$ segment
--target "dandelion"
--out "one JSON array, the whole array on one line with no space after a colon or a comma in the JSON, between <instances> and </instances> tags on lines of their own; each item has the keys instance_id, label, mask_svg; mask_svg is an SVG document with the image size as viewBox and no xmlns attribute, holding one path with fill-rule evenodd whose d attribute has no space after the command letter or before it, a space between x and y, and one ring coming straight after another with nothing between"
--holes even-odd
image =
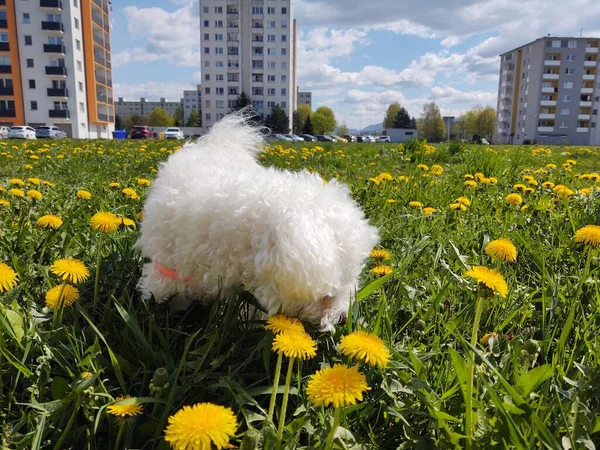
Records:
<instances>
[{"instance_id":1,"label":"dandelion","mask_svg":"<svg viewBox=\"0 0 600 450\"><path fill-rule=\"evenodd\" d=\"M389 251L382 249L375 249L370 252L369 257L379 262L380 262L391 259L391 254Z\"/></svg>"},{"instance_id":2,"label":"dandelion","mask_svg":"<svg viewBox=\"0 0 600 450\"><path fill-rule=\"evenodd\" d=\"M0 292L5 292L10 290L14 288L17 284L18 280L18 276L12 268L6 264L0 261Z\"/></svg>"},{"instance_id":3,"label":"dandelion","mask_svg":"<svg viewBox=\"0 0 600 450\"><path fill-rule=\"evenodd\" d=\"M391 273L393 271L391 267L386 265L378 265L372 269L371 270L372 273L378 277L382 277L387 275Z\"/></svg>"},{"instance_id":4,"label":"dandelion","mask_svg":"<svg viewBox=\"0 0 600 450\"><path fill-rule=\"evenodd\" d=\"M423 164L418 164L417 167L418 168L424 171L428 171L429 169L429 167L427 165Z\"/></svg>"},{"instance_id":5,"label":"dandelion","mask_svg":"<svg viewBox=\"0 0 600 450\"><path fill-rule=\"evenodd\" d=\"M403 182L408 183L409 181L409 177L404 175L402 175L398 177L398 181L401 182Z\"/></svg>"},{"instance_id":6,"label":"dandelion","mask_svg":"<svg viewBox=\"0 0 600 450\"><path fill-rule=\"evenodd\" d=\"M508 286L502 275L496 271L483 266L475 266L465 273L466 276L476 279L479 284L492 291L497 293L504 298L508 295Z\"/></svg>"},{"instance_id":7,"label":"dandelion","mask_svg":"<svg viewBox=\"0 0 600 450\"><path fill-rule=\"evenodd\" d=\"M42 181L38 178L31 177L33 178L27 178L28 183L32 185L39 185L41 182Z\"/></svg>"},{"instance_id":8,"label":"dandelion","mask_svg":"<svg viewBox=\"0 0 600 450\"><path fill-rule=\"evenodd\" d=\"M8 192L9 194L15 196L15 197L19 197L21 198L25 196L25 192L23 190L16 188L12 188L8 190Z\"/></svg>"},{"instance_id":9,"label":"dandelion","mask_svg":"<svg viewBox=\"0 0 600 450\"><path fill-rule=\"evenodd\" d=\"M493 332L489 333L487 333L481 338L479 342L483 345L487 345L491 338L497 339L498 335L497 333Z\"/></svg>"},{"instance_id":10,"label":"dandelion","mask_svg":"<svg viewBox=\"0 0 600 450\"><path fill-rule=\"evenodd\" d=\"M408 205L411 207L423 207L423 203L418 201L410 201Z\"/></svg>"},{"instance_id":11,"label":"dandelion","mask_svg":"<svg viewBox=\"0 0 600 450\"><path fill-rule=\"evenodd\" d=\"M108 413L114 416L121 418L126 418L135 416L143 413L143 408L141 404L130 403L118 404L122 401L131 398L128 394L125 396L120 396L115 399L115 403L114 403L106 407Z\"/></svg>"},{"instance_id":12,"label":"dandelion","mask_svg":"<svg viewBox=\"0 0 600 450\"><path fill-rule=\"evenodd\" d=\"M464 204L460 203L454 203L450 205L450 209L458 211L466 211L467 209L467 208Z\"/></svg>"},{"instance_id":13,"label":"dandelion","mask_svg":"<svg viewBox=\"0 0 600 450\"><path fill-rule=\"evenodd\" d=\"M433 175L438 176L443 174L444 170L442 166L435 164L431 166L431 171L429 172Z\"/></svg>"},{"instance_id":14,"label":"dandelion","mask_svg":"<svg viewBox=\"0 0 600 450\"><path fill-rule=\"evenodd\" d=\"M323 369L312 375L307 385L306 392L311 402L314 406L327 406L332 405L336 408L353 405L363 400L363 393L369 390L364 374L358 371L357 366L349 367L339 364L337 364L332 367Z\"/></svg>"},{"instance_id":15,"label":"dandelion","mask_svg":"<svg viewBox=\"0 0 600 450\"><path fill-rule=\"evenodd\" d=\"M391 357L390 353L381 339L373 334L358 330L349 335L342 337L340 344L340 350L343 354L363 361L368 364L374 365L384 369L387 366Z\"/></svg>"},{"instance_id":16,"label":"dandelion","mask_svg":"<svg viewBox=\"0 0 600 450\"><path fill-rule=\"evenodd\" d=\"M480 180L486 177L485 176L483 173L475 173L474 177L476 181L477 180Z\"/></svg>"},{"instance_id":17,"label":"dandelion","mask_svg":"<svg viewBox=\"0 0 600 450\"><path fill-rule=\"evenodd\" d=\"M555 187L555 184L553 182L547 181L542 183L542 186L545 188L551 189Z\"/></svg>"},{"instance_id":18,"label":"dandelion","mask_svg":"<svg viewBox=\"0 0 600 450\"><path fill-rule=\"evenodd\" d=\"M474 180L474 176L470 174L465 174L464 177L465 180Z\"/></svg>"},{"instance_id":19,"label":"dandelion","mask_svg":"<svg viewBox=\"0 0 600 450\"><path fill-rule=\"evenodd\" d=\"M113 188L120 188L121 186L122 185L118 182L110 182L108 185L108 187Z\"/></svg>"},{"instance_id":20,"label":"dandelion","mask_svg":"<svg viewBox=\"0 0 600 450\"><path fill-rule=\"evenodd\" d=\"M426 207L422 209L424 210L423 211L424 215L431 215L436 212L438 210L432 207Z\"/></svg>"},{"instance_id":21,"label":"dandelion","mask_svg":"<svg viewBox=\"0 0 600 450\"><path fill-rule=\"evenodd\" d=\"M576 231L575 236L575 242L582 243L591 247L596 248L600 247L600 226L594 225L588 225L583 227Z\"/></svg>"},{"instance_id":22,"label":"dandelion","mask_svg":"<svg viewBox=\"0 0 600 450\"><path fill-rule=\"evenodd\" d=\"M557 168L556 164L549 163L551 164L547 164L546 167L546 168L551 169L555 169Z\"/></svg>"},{"instance_id":23,"label":"dandelion","mask_svg":"<svg viewBox=\"0 0 600 450\"><path fill-rule=\"evenodd\" d=\"M387 200L388 204L394 204L398 202L394 199L390 198Z\"/></svg>"},{"instance_id":24,"label":"dandelion","mask_svg":"<svg viewBox=\"0 0 600 450\"><path fill-rule=\"evenodd\" d=\"M281 333L285 331L289 331L304 332L304 327L300 321L296 318L290 317L283 315L276 315L269 318L266 323L264 327L266 330L271 331L276 334Z\"/></svg>"},{"instance_id":25,"label":"dandelion","mask_svg":"<svg viewBox=\"0 0 600 450\"><path fill-rule=\"evenodd\" d=\"M6 201L7 200L0 199L0 206L4 206L6 207L10 206L10 202Z\"/></svg>"},{"instance_id":26,"label":"dandelion","mask_svg":"<svg viewBox=\"0 0 600 450\"><path fill-rule=\"evenodd\" d=\"M557 184L553 189L553 192L559 196L561 198L567 198L575 193L572 190L565 186L561 184Z\"/></svg>"},{"instance_id":27,"label":"dandelion","mask_svg":"<svg viewBox=\"0 0 600 450\"><path fill-rule=\"evenodd\" d=\"M500 238L490 242L485 249L486 253L491 257L495 259L508 262L512 262L516 261L517 256L517 252L516 248L513 243L509 240L505 238Z\"/></svg>"},{"instance_id":28,"label":"dandelion","mask_svg":"<svg viewBox=\"0 0 600 450\"><path fill-rule=\"evenodd\" d=\"M524 191L522 190L526 189L526 185L522 184L523 183L518 183L513 186L513 189L517 191Z\"/></svg>"},{"instance_id":29,"label":"dandelion","mask_svg":"<svg viewBox=\"0 0 600 450\"><path fill-rule=\"evenodd\" d=\"M73 258L57 259L50 267L50 271L67 283L80 283L86 281L89 276L89 272L82 261Z\"/></svg>"},{"instance_id":30,"label":"dandelion","mask_svg":"<svg viewBox=\"0 0 600 450\"><path fill-rule=\"evenodd\" d=\"M472 203L471 202L467 197L462 196L458 198L454 201L457 203L464 204L462 205L468 206Z\"/></svg>"},{"instance_id":31,"label":"dandelion","mask_svg":"<svg viewBox=\"0 0 600 450\"><path fill-rule=\"evenodd\" d=\"M46 293L45 300L46 306L53 309L57 309L65 307L70 308L80 297L78 289L69 284L61 284L52 288Z\"/></svg>"},{"instance_id":32,"label":"dandelion","mask_svg":"<svg viewBox=\"0 0 600 450\"><path fill-rule=\"evenodd\" d=\"M79 190L76 192L76 196L78 199L87 200L91 199L92 196L90 192L85 190Z\"/></svg>"},{"instance_id":33,"label":"dandelion","mask_svg":"<svg viewBox=\"0 0 600 450\"><path fill-rule=\"evenodd\" d=\"M35 200L41 200L43 199L43 195L40 191L36 190L28 190L26 194L28 198Z\"/></svg>"},{"instance_id":34,"label":"dandelion","mask_svg":"<svg viewBox=\"0 0 600 450\"><path fill-rule=\"evenodd\" d=\"M104 233L111 233L117 230L119 223L117 216L111 213L107 212L98 212L92 216L91 221L91 227L96 230L100 231Z\"/></svg>"},{"instance_id":35,"label":"dandelion","mask_svg":"<svg viewBox=\"0 0 600 450\"><path fill-rule=\"evenodd\" d=\"M230 408L210 403L199 403L192 406L185 406L168 419L169 423L165 431L165 440L176 450L210 450L214 447L221 449L229 447L229 438L235 434L238 427L236 416Z\"/></svg>"},{"instance_id":36,"label":"dandelion","mask_svg":"<svg viewBox=\"0 0 600 450\"><path fill-rule=\"evenodd\" d=\"M473 180L467 180L463 183L465 187L469 188L473 188L477 187L477 182Z\"/></svg>"},{"instance_id":37,"label":"dandelion","mask_svg":"<svg viewBox=\"0 0 600 450\"><path fill-rule=\"evenodd\" d=\"M143 178L139 178L137 181L137 184L140 186L146 186L146 187L151 185L151 182L147 179Z\"/></svg>"},{"instance_id":38,"label":"dandelion","mask_svg":"<svg viewBox=\"0 0 600 450\"><path fill-rule=\"evenodd\" d=\"M126 188L122 190L123 195L124 194L131 199L133 199L135 200L140 198L138 194L133 189L129 188Z\"/></svg>"},{"instance_id":39,"label":"dandelion","mask_svg":"<svg viewBox=\"0 0 600 450\"><path fill-rule=\"evenodd\" d=\"M135 223L132 219L126 218L118 218L117 220L119 225L122 225L126 227L134 227L134 229L136 225Z\"/></svg>"},{"instance_id":40,"label":"dandelion","mask_svg":"<svg viewBox=\"0 0 600 450\"><path fill-rule=\"evenodd\" d=\"M488 180L488 183L486 184L490 184L494 185L498 183L498 179L495 177L490 177L486 180Z\"/></svg>"},{"instance_id":41,"label":"dandelion","mask_svg":"<svg viewBox=\"0 0 600 450\"><path fill-rule=\"evenodd\" d=\"M521 204L523 200L520 194L512 193L508 195L507 195L505 199L507 203L511 204L512 205L519 205Z\"/></svg>"},{"instance_id":42,"label":"dandelion","mask_svg":"<svg viewBox=\"0 0 600 450\"><path fill-rule=\"evenodd\" d=\"M523 192L525 194L530 194L535 192L534 188L527 187Z\"/></svg>"},{"instance_id":43,"label":"dandelion","mask_svg":"<svg viewBox=\"0 0 600 450\"><path fill-rule=\"evenodd\" d=\"M14 178L9 180L9 184L17 186L24 186L25 184L25 183L22 179L16 178Z\"/></svg>"},{"instance_id":44,"label":"dandelion","mask_svg":"<svg viewBox=\"0 0 600 450\"><path fill-rule=\"evenodd\" d=\"M36 225L41 228L56 229L60 227L64 223L60 217L53 215L43 215L36 221Z\"/></svg>"}]
</instances>

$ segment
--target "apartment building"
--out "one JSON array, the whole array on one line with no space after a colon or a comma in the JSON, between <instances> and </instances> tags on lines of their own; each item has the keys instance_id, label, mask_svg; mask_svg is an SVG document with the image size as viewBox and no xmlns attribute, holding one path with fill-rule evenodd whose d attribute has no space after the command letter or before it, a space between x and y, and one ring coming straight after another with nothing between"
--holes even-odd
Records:
<instances>
[{"instance_id":1,"label":"apartment building","mask_svg":"<svg viewBox=\"0 0 600 450\"><path fill-rule=\"evenodd\" d=\"M187 123L190 117L191 112L195 110L195 111L200 112L202 108L201 102L202 98L202 85L197 85L197 88L194 90L183 90L183 103L184 123Z\"/></svg>"},{"instance_id":2,"label":"apartment building","mask_svg":"<svg viewBox=\"0 0 600 450\"><path fill-rule=\"evenodd\" d=\"M0 0L0 122L4 125L55 125L64 130L69 136L77 138L110 138L114 129L114 116L110 43L109 0Z\"/></svg>"},{"instance_id":3,"label":"apartment building","mask_svg":"<svg viewBox=\"0 0 600 450\"><path fill-rule=\"evenodd\" d=\"M183 102L182 98L178 101L167 101L166 98L161 98L157 101L150 101L143 97L141 97L139 101L128 101L121 97L119 97L115 105L116 114L122 117L133 115L145 116L150 114L155 109L160 108L165 110L170 117L174 117L175 113L178 108L182 107Z\"/></svg>"},{"instance_id":4,"label":"apartment building","mask_svg":"<svg viewBox=\"0 0 600 450\"><path fill-rule=\"evenodd\" d=\"M501 55L500 78L498 92L496 142L520 144L533 141L543 144L600 145L600 128L598 117L600 102L599 56L600 38L566 37L547 36L536 40Z\"/></svg>"},{"instance_id":5,"label":"apartment building","mask_svg":"<svg viewBox=\"0 0 600 450\"><path fill-rule=\"evenodd\" d=\"M297 96L297 105L301 105L303 104L307 105L312 108L312 92L304 92L298 91Z\"/></svg>"},{"instance_id":6,"label":"apartment building","mask_svg":"<svg viewBox=\"0 0 600 450\"><path fill-rule=\"evenodd\" d=\"M257 112L265 117L271 113L272 108L278 105L283 108L290 119L291 128L292 113L296 108L296 28L293 16L293 0L200 0L201 65L202 79L202 104L203 126L210 126L230 111L239 95L244 92L250 97Z\"/></svg>"}]
</instances>

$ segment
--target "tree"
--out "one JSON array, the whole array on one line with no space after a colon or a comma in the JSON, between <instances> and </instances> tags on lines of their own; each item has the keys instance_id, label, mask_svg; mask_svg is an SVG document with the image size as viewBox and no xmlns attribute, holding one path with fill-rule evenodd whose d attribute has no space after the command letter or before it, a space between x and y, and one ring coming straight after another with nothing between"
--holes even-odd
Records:
<instances>
[{"instance_id":1,"label":"tree","mask_svg":"<svg viewBox=\"0 0 600 450\"><path fill-rule=\"evenodd\" d=\"M123 120L120 115L115 115L115 128L116 130L123 129Z\"/></svg>"},{"instance_id":2,"label":"tree","mask_svg":"<svg viewBox=\"0 0 600 450\"><path fill-rule=\"evenodd\" d=\"M272 133L281 134L288 134L290 130L289 125L289 119L287 115L283 109L277 104L272 110L271 114L265 119L264 125L270 129Z\"/></svg>"},{"instance_id":3,"label":"tree","mask_svg":"<svg viewBox=\"0 0 600 450\"><path fill-rule=\"evenodd\" d=\"M392 122L391 128L395 128L408 129L412 128L413 124L416 125L416 123L414 123L414 119L411 119L407 111L404 107L400 106L400 108L397 113Z\"/></svg>"},{"instance_id":4,"label":"tree","mask_svg":"<svg viewBox=\"0 0 600 450\"><path fill-rule=\"evenodd\" d=\"M314 131L318 135L332 132L335 128L336 124L335 116L331 108L327 107L320 107L311 115L311 120Z\"/></svg>"},{"instance_id":5,"label":"tree","mask_svg":"<svg viewBox=\"0 0 600 450\"><path fill-rule=\"evenodd\" d=\"M311 116L312 115L312 111L309 105L303 104L304 105L299 105L297 108L298 117L301 124L301 128L303 128L305 123L306 123L307 118Z\"/></svg>"},{"instance_id":6,"label":"tree","mask_svg":"<svg viewBox=\"0 0 600 450\"><path fill-rule=\"evenodd\" d=\"M249 96L243 91L238 97L231 111L236 112L241 110L247 107L252 105L252 102Z\"/></svg>"},{"instance_id":7,"label":"tree","mask_svg":"<svg viewBox=\"0 0 600 450\"><path fill-rule=\"evenodd\" d=\"M136 114L135 114L128 116L123 119L123 125L124 129L129 130L130 130L135 126L141 126L148 125L149 121L147 116L140 116Z\"/></svg>"},{"instance_id":8,"label":"tree","mask_svg":"<svg viewBox=\"0 0 600 450\"><path fill-rule=\"evenodd\" d=\"M401 108L400 104L398 102L394 102L388 106L383 122L383 127L386 128L394 128L393 124L396 117Z\"/></svg>"},{"instance_id":9,"label":"tree","mask_svg":"<svg viewBox=\"0 0 600 450\"><path fill-rule=\"evenodd\" d=\"M431 142L440 141L445 137L446 131L444 122L438 107L434 102L432 102L424 105L422 118L421 116L418 122L419 135Z\"/></svg>"},{"instance_id":10,"label":"tree","mask_svg":"<svg viewBox=\"0 0 600 450\"><path fill-rule=\"evenodd\" d=\"M303 133L306 134L312 135L314 133L314 129L313 129L311 116L309 115L306 120L303 127Z\"/></svg>"},{"instance_id":11,"label":"tree","mask_svg":"<svg viewBox=\"0 0 600 450\"><path fill-rule=\"evenodd\" d=\"M489 106L485 108L481 106L475 106L460 117L460 118L464 123L464 131L469 138L476 141L481 138L486 138L491 140L493 136L496 118L496 114L495 109Z\"/></svg>"},{"instance_id":12,"label":"tree","mask_svg":"<svg viewBox=\"0 0 600 450\"><path fill-rule=\"evenodd\" d=\"M417 123L414 117L414 116L411 118L410 127L408 128L413 129L417 129Z\"/></svg>"},{"instance_id":13,"label":"tree","mask_svg":"<svg viewBox=\"0 0 600 450\"><path fill-rule=\"evenodd\" d=\"M349 130L346 124L344 123L337 128L337 134L341 136L350 135Z\"/></svg>"},{"instance_id":14,"label":"tree","mask_svg":"<svg viewBox=\"0 0 600 450\"><path fill-rule=\"evenodd\" d=\"M165 109L159 108L155 108L151 113L149 117L149 125L152 126L162 127L166 127L170 126L172 121Z\"/></svg>"},{"instance_id":15,"label":"tree","mask_svg":"<svg viewBox=\"0 0 600 450\"><path fill-rule=\"evenodd\" d=\"M184 115L182 107L178 107L174 114L173 119L173 125L179 127L185 126L184 125Z\"/></svg>"},{"instance_id":16,"label":"tree","mask_svg":"<svg viewBox=\"0 0 600 450\"><path fill-rule=\"evenodd\" d=\"M188 127L201 127L202 125L202 118L201 113L194 109L193 109L190 114L188 120L185 125Z\"/></svg>"},{"instance_id":17,"label":"tree","mask_svg":"<svg viewBox=\"0 0 600 450\"><path fill-rule=\"evenodd\" d=\"M303 124L300 120L299 114L297 110L293 112L292 121L292 132L295 134L302 134Z\"/></svg>"}]
</instances>

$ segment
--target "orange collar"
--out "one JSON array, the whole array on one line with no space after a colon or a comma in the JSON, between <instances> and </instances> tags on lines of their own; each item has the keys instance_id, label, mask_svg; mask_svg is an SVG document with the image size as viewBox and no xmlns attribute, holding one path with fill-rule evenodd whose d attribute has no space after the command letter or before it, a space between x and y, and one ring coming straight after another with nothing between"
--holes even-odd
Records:
<instances>
[{"instance_id":1,"label":"orange collar","mask_svg":"<svg viewBox=\"0 0 600 450\"><path fill-rule=\"evenodd\" d=\"M177 272L176 270L168 268L160 264L156 263L155 264L155 265L159 272L164 276L170 279L174 280L181 279L185 282L186 282L190 281L191 277L181 278Z\"/></svg>"}]
</instances>

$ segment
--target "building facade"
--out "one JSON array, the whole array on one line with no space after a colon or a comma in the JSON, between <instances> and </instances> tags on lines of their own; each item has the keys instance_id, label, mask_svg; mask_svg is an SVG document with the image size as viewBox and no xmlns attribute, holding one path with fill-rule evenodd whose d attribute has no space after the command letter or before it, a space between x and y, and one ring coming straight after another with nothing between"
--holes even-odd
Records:
<instances>
[{"instance_id":1,"label":"building facade","mask_svg":"<svg viewBox=\"0 0 600 450\"><path fill-rule=\"evenodd\" d=\"M290 119L291 128L292 113L296 108L296 70L295 66L296 34L295 22L293 18L293 0L200 0L200 17L203 126L209 127L230 111L239 95L244 92L250 97L257 112L265 117L271 113L272 108L278 105L283 108Z\"/></svg>"},{"instance_id":2,"label":"building facade","mask_svg":"<svg viewBox=\"0 0 600 450\"><path fill-rule=\"evenodd\" d=\"M297 105L308 105L311 109L312 111L312 92L304 92L298 91L297 100Z\"/></svg>"},{"instance_id":3,"label":"building facade","mask_svg":"<svg viewBox=\"0 0 600 450\"><path fill-rule=\"evenodd\" d=\"M114 129L114 109L113 104L109 17L110 9L109 0L32 0L26 1L0 0L0 122L4 125L55 125L64 130L69 136L77 138L110 138Z\"/></svg>"},{"instance_id":4,"label":"building facade","mask_svg":"<svg viewBox=\"0 0 600 450\"><path fill-rule=\"evenodd\" d=\"M194 111L201 112L202 89L202 85L197 85L197 89L193 90L184 90L183 93L183 101L182 99L184 118L184 123L187 123L190 117L191 112Z\"/></svg>"},{"instance_id":5,"label":"building facade","mask_svg":"<svg viewBox=\"0 0 600 450\"><path fill-rule=\"evenodd\" d=\"M123 118L134 114L140 116L149 115L154 109L161 108L165 110L171 118L173 117L178 108L182 107L182 100L178 101L166 101L166 98L162 98L158 101L149 101L143 97L138 101L128 101L121 97L120 96L115 104L116 114Z\"/></svg>"},{"instance_id":6,"label":"building facade","mask_svg":"<svg viewBox=\"0 0 600 450\"><path fill-rule=\"evenodd\" d=\"M500 77L498 95L496 133L495 142L521 144L527 141L545 144L600 145L600 131L598 123L598 110L600 106L599 54L600 38L584 38L547 36L536 40L501 55Z\"/></svg>"}]
</instances>

